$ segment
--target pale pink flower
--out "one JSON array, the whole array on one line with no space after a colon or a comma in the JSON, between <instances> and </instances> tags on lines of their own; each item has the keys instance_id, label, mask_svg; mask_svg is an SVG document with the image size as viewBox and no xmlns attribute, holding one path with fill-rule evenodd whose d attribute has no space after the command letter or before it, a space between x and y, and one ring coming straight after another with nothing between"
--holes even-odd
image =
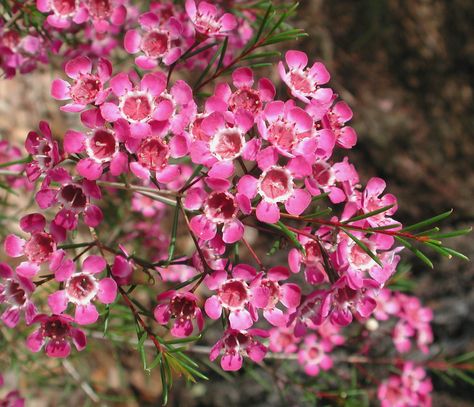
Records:
<instances>
[{"instance_id":1,"label":"pale pink flower","mask_svg":"<svg viewBox=\"0 0 474 407\"><path fill-rule=\"evenodd\" d=\"M131 54L135 54L139 52L143 54L135 58L136 65L145 70L157 68L156 67L161 59L165 65L172 65L181 55L181 49L176 43L182 33L182 25L175 17L171 17L166 21L160 20L159 16L152 12L148 12L141 15L138 20L141 27L141 31L133 29L126 32L124 39L124 47L127 52Z\"/></svg>"},{"instance_id":2,"label":"pale pink flower","mask_svg":"<svg viewBox=\"0 0 474 407\"><path fill-rule=\"evenodd\" d=\"M193 23L197 32L210 37L228 35L229 32L236 28L237 24L236 18L231 13L220 14L216 6L205 1L200 1L197 6L195 0L186 0L185 4L186 12Z\"/></svg>"},{"instance_id":3,"label":"pale pink flower","mask_svg":"<svg viewBox=\"0 0 474 407\"><path fill-rule=\"evenodd\" d=\"M49 13L46 20L48 24L56 28L63 29L69 28L71 26L71 22L78 24L85 22L87 18L87 13L79 5L79 0L36 0L36 5L39 11L43 13Z\"/></svg>"},{"instance_id":4,"label":"pale pink flower","mask_svg":"<svg viewBox=\"0 0 474 407\"><path fill-rule=\"evenodd\" d=\"M317 339L316 335L312 334L304 337L304 342L298 354L298 363L303 366L306 373L311 376L315 376L318 375L321 369L325 371L329 370L333 365L333 361L327 354L332 351L333 347L331 343L324 339Z\"/></svg>"},{"instance_id":5,"label":"pale pink flower","mask_svg":"<svg viewBox=\"0 0 474 407\"><path fill-rule=\"evenodd\" d=\"M75 304L75 320L78 324L83 325L91 324L96 322L99 316L96 306L91 302L95 299L104 304L109 304L115 301L117 290L117 285L113 278L106 277L99 280L96 275L104 270L106 266L106 262L101 256L91 255L86 258L82 264L80 271L72 274L61 273L61 274L56 273L56 278L60 281L64 282L65 288L57 291L49 295L48 299L48 303L54 314L60 314L65 311L69 303Z\"/></svg>"},{"instance_id":6,"label":"pale pink flower","mask_svg":"<svg viewBox=\"0 0 474 407\"><path fill-rule=\"evenodd\" d=\"M286 71L283 62L279 62L278 68L281 79L286 83L289 88L292 95L306 103L310 103L310 98L315 99L321 102L326 102L332 99L333 93L330 88L321 88L320 86L329 82L330 76L327 70L323 64L319 62L314 63L311 67L307 67L308 63L308 57L304 52L292 50L286 52L285 57L286 64L288 65L288 71Z\"/></svg>"},{"instance_id":7,"label":"pale pink flower","mask_svg":"<svg viewBox=\"0 0 474 407\"><path fill-rule=\"evenodd\" d=\"M112 72L112 64L106 59L100 58L97 64L96 73L92 73L92 62L87 56L79 56L67 62L65 66L65 73L73 80L71 84L61 79L56 79L52 82L51 89L51 95L58 100L73 100L59 109L68 112L79 112L85 109L87 105L92 104L99 106L105 101L111 89L105 87L105 83L110 79Z\"/></svg>"}]
</instances>

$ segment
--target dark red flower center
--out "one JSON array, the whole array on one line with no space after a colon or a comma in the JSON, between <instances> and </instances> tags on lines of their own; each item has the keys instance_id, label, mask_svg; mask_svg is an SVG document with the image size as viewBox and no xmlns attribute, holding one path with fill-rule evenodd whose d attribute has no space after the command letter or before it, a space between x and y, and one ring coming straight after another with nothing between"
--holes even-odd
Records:
<instances>
[{"instance_id":1,"label":"dark red flower center","mask_svg":"<svg viewBox=\"0 0 474 407\"><path fill-rule=\"evenodd\" d=\"M43 332L44 336L51 338L54 340L58 340L63 339L69 336L70 332L70 325L66 322L55 316L52 316L46 321L42 324Z\"/></svg>"},{"instance_id":2,"label":"dark red flower center","mask_svg":"<svg viewBox=\"0 0 474 407\"><path fill-rule=\"evenodd\" d=\"M62 203L70 208L75 209L81 209L85 208L87 201L86 196L83 191L79 186L68 184L63 187L60 192L60 199Z\"/></svg>"},{"instance_id":3,"label":"dark red flower center","mask_svg":"<svg viewBox=\"0 0 474 407\"><path fill-rule=\"evenodd\" d=\"M170 302L170 310L172 317L179 319L190 319L194 317L196 306L196 302L193 300L185 297L179 296L175 296Z\"/></svg>"},{"instance_id":4,"label":"dark red flower center","mask_svg":"<svg viewBox=\"0 0 474 407\"><path fill-rule=\"evenodd\" d=\"M205 205L204 210L208 218L218 223L222 223L229 220L233 219L237 211L237 206L234 197L230 194L226 192L214 192L209 195Z\"/></svg>"},{"instance_id":5,"label":"dark red flower center","mask_svg":"<svg viewBox=\"0 0 474 407\"><path fill-rule=\"evenodd\" d=\"M99 129L94 132L93 136L87 139L86 142L88 150L89 155L93 158L100 162L110 161L115 153L117 152L118 146L117 142L114 135L111 131Z\"/></svg>"},{"instance_id":6,"label":"dark red flower center","mask_svg":"<svg viewBox=\"0 0 474 407\"><path fill-rule=\"evenodd\" d=\"M168 161L169 153L169 149L165 142L159 138L155 137L150 137L142 141L137 152L138 161L141 165L150 170L155 171L159 170L163 168L167 165Z\"/></svg>"},{"instance_id":7,"label":"dark red flower center","mask_svg":"<svg viewBox=\"0 0 474 407\"><path fill-rule=\"evenodd\" d=\"M27 300L27 296L24 290L18 282L13 280L8 280L5 289L6 298L8 303L12 305L20 307L24 305Z\"/></svg>"},{"instance_id":8,"label":"dark red flower center","mask_svg":"<svg viewBox=\"0 0 474 407\"><path fill-rule=\"evenodd\" d=\"M72 302L78 303L85 304L89 303L92 298L94 298L97 293L98 289L97 281L94 276L87 273L81 273L71 277L68 281L66 287L66 291L69 298Z\"/></svg>"}]
</instances>

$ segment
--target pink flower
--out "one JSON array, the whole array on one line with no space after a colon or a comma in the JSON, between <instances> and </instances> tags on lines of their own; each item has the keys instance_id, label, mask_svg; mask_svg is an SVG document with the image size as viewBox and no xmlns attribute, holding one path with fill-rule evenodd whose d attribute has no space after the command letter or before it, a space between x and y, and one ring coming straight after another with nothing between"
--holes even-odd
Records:
<instances>
[{"instance_id":1,"label":"pink flower","mask_svg":"<svg viewBox=\"0 0 474 407\"><path fill-rule=\"evenodd\" d=\"M95 299L104 304L109 304L115 301L117 290L117 285L113 278L106 277L99 280L96 275L104 270L106 266L106 261L100 256L91 255L86 258L82 264L81 271L70 275L56 274L56 278L65 283L65 289L57 291L49 295L48 299L48 303L53 313L60 314L65 311L69 302L75 304L75 320L78 324L83 325L91 324L96 322L99 316L96 306L90 302Z\"/></svg>"},{"instance_id":2,"label":"pink flower","mask_svg":"<svg viewBox=\"0 0 474 407\"><path fill-rule=\"evenodd\" d=\"M48 123L42 120L39 124L40 134L33 131L29 132L25 142L25 147L28 153L32 155L33 161L27 164L26 171L27 177L32 182L39 178L41 174L46 173L57 165L62 159L57 142L53 140L51 130Z\"/></svg>"},{"instance_id":3,"label":"pink flower","mask_svg":"<svg viewBox=\"0 0 474 407\"><path fill-rule=\"evenodd\" d=\"M40 314L33 319L33 323L40 323L40 327L28 336L26 343L28 348L33 352L39 352L46 343L45 351L48 357L64 358L69 356L71 349L70 342L72 342L78 351L82 351L86 345L86 337L83 331L77 328L72 325L73 319L71 316L65 314L48 316L44 314Z\"/></svg>"},{"instance_id":4,"label":"pink flower","mask_svg":"<svg viewBox=\"0 0 474 407\"><path fill-rule=\"evenodd\" d=\"M353 113L349 106L343 101L339 101L333 105L333 102L336 97L334 96L333 98L325 100L312 99L305 109L312 116L316 123L316 126L325 131L329 131L332 135L338 147L349 149L353 147L357 141L357 134L353 128L345 125L352 117Z\"/></svg>"},{"instance_id":5,"label":"pink flower","mask_svg":"<svg viewBox=\"0 0 474 407\"><path fill-rule=\"evenodd\" d=\"M270 329L269 334L269 349L273 352L279 352L289 354L295 353L298 349L298 343L302 340L294 335L294 326L289 327L282 327L274 328Z\"/></svg>"},{"instance_id":6,"label":"pink flower","mask_svg":"<svg viewBox=\"0 0 474 407\"><path fill-rule=\"evenodd\" d=\"M246 134L253 125L253 119L251 115L241 110L236 113L235 115L229 112L225 114L216 111L204 118L200 124L200 130L206 135L202 139L198 139L193 142L190 147L190 153L192 161L197 164L203 164L210 168L219 162L226 162L228 171L221 178L227 178L231 176L234 170L232 161L241 156L246 157L246 153L249 152L245 136Z\"/></svg>"},{"instance_id":7,"label":"pink flower","mask_svg":"<svg viewBox=\"0 0 474 407\"><path fill-rule=\"evenodd\" d=\"M127 14L127 9L123 4L125 0L89 0L86 2L80 5L85 9L80 11L82 13L86 12L93 21L93 27L97 33L106 33L111 28L110 23L114 26L120 26L124 24Z\"/></svg>"},{"instance_id":8,"label":"pink flower","mask_svg":"<svg viewBox=\"0 0 474 407\"><path fill-rule=\"evenodd\" d=\"M138 20L142 30L142 34L137 30L133 29L126 32L124 40L124 48L128 53L133 54L140 52L144 54L135 58L136 65L143 69L155 69L161 59L165 65L170 65L175 62L181 55L181 49L176 44L176 40L180 38L182 31L181 23L174 17L170 17L168 21L161 21L157 14L150 12L141 15Z\"/></svg>"},{"instance_id":9,"label":"pink flower","mask_svg":"<svg viewBox=\"0 0 474 407\"><path fill-rule=\"evenodd\" d=\"M39 11L43 13L50 13L46 19L47 23L56 28L63 29L69 28L72 21L78 24L82 23L87 19L87 15L79 5L78 0L36 0L36 5Z\"/></svg>"},{"instance_id":10,"label":"pink flower","mask_svg":"<svg viewBox=\"0 0 474 407\"><path fill-rule=\"evenodd\" d=\"M115 131L103 127L99 127L86 134L70 130L65 133L64 140L64 144L65 152L70 154L75 153L87 153L88 157L82 159L77 163L76 168L79 174L85 178L92 181L99 179L107 165L112 175L117 176L126 171L128 166L128 159L127 154L119 150L119 141Z\"/></svg>"},{"instance_id":11,"label":"pink flower","mask_svg":"<svg viewBox=\"0 0 474 407\"><path fill-rule=\"evenodd\" d=\"M373 177L368 182L362 196L362 209L364 213L369 213L390 205L393 205L393 207L382 213L367 218L368 225L375 227L398 223L389 217L398 210L397 200L395 196L391 194L386 194L380 197L386 186L385 181L379 178Z\"/></svg>"},{"instance_id":12,"label":"pink flower","mask_svg":"<svg viewBox=\"0 0 474 407\"><path fill-rule=\"evenodd\" d=\"M315 376L319 374L320 370L329 370L333 365L333 360L326 354L332 351L333 347L331 343L324 339L318 340L316 336L312 334L305 337L303 346L298 353L298 363L303 366L306 373L311 376Z\"/></svg>"},{"instance_id":13,"label":"pink flower","mask_svg":"<svg viewBox=\"0 0 474 407\"><path fill-rule=\"evenodd\" d=\"M0 263L0 278L3 280L0 284L0 304L6 304L6 308L0 318L9 328L14 328L18 323L20 319L20 314L24 312L26 324L30 325L37 312L36 308L30 297L35 289L35 285L27 278L21 276L14 272L11 267L4 263Z\"/></svg>"},{"instance_id":14,"label":"pink flower","mask_svg":"<svg viewBox=\"0 0 474 407\"><path fill-rule=\"evenodd\" d=\"M132 278L135 265L133 261L128 258L129 256L127 252L124 247L120 244L120 248L124 255L117 255L114 260L111 270L112 275L115 281L120 285L127 285L131 283Z\"/></svg>"},{"instance_id":15,"label":"pink flower","mask_svg":"<svg viewBox=\"0 0 474 407\"><path fill-rule=\"evenodd\" d=\"M223 355L220 363L223 370L230 371L238 371L242 366L244 356L248 357L255 362L261 362L264 358L267 351L266 347L258 341L255 337L268 337L268 333L266 331L259 329L253 329L246 331L240 331L233 329L227 329L224 333L223 337L212 347L210 354L210 360L214 361L222 351Z\"/></svg>"},{"instance_id":16,"label":"pink flower","mask_svg":"<svg viewBox=\"0 0 474 407\"><path fill-rule=\"evenodd\" d=\"M285 103L281 101L275 101L271 102L266 105L262 115L257 122L260 135L275 147L280 154L287 157L293 157L296 155L308 155L315 152L317 145L317 141L312 132L313 126L313 119L304 110L294 105L294 102L291 100Z\"/></svg>"},{"instance_id":17,"label":"pink flower","mask_svg":"<svg viewBox=\"0 0 474 407\"><path fill-rule=\"evenodd\" d=\"M250 285L250 289L252 294L252 304L257 308L263 309L263 315L268 322L277 327L283 327L287 325L288 319L287 315L280 309L276 306L281 302L290 311L294 311L300 303L301 297L301 290L299 286L292 283L281 284L278 282L289 279L290 273L286 267L281 266L277 266L270 268L266 273L260 272Z\"/></svg>"},{"instance_id":18,"label":"pink flower","mask_svg":"<svg viewBox=\"0 0 474 407\"><path fill-rule=\"evenodd\" d=\"M272 82L266 78L261 78L258 82L257 89L253 89L254 81L254 75L252 70L246 67L242 67L234 70L232 74L233 84L237 88L233 93L228 83L222 83L217 85L213 98L215 98L214 103L221 101L225 103L231 111L235 113L240 110L244 110L255 118L260 114L264 107L265 102L270 102L275 96L276 91Z\"/></svg>"},{"instance_id":19,"label":"pink flower","mask_svg":"<svg viewBox=\"0 0 474 407\"><path fill-rule=\"evenodd\" d=\"M91 198L97 199L101 199L101 192L95 182L84 179L74 183L71 176L63 168L59 168L57 172L50 172L43 182L41 188L36 195L36 201L41 209L46 209L58 203L62 208L56 215L52 224L67 230L74 230L77 226L79 214L83 214L85 223L91 227L95 227L99 225L104 217L99 207L91 204ZM58 189L49 187L52 180L58 183L62 186Z\"/></svg>"},{"instance_id":20,"label":"pink flower","mask_svg":"<svg viewBox=\"0 0 474 407\"><path fill-rule=\"evenodd\" d=\"M258 316L252 302L251 292L249 288L248 281L253 280L256 275L255 269L245 264L239 264L234 267L232 273L232 277L228 278L227 273L223 270L217 271L206 277L205 282L209 289L214 290L218 290L216 294L208 298L205 303L205 310L208 316L212 319L218 319L222 313L222 309L229 310L229 315L230 327L233 329L242 330L250 328L258 318Z\"/></svg>"},{"instance_id":21,"label":"pink flower","mask_svg":"<svg viewBox=\"0 0 474 407\"><path fill-rule=\"evenodd\" d=\"M201 239L206 241L213 239L216 235L218 226L222 226L222 237L224 242L229 244L234 243L242 238L244 231L244 226L237 216L239 212L239 207L236 198L229 192L218 190L211 192L204 200L200 199L200 195L207 195L202 189L199 191L195 188L188 192L185 203L187 208L195 210L203 208L203 214L195 216L191 219L190 224L191 230Z\"/></svg>"},{"instance_id":22,"label":"pink flower","mask_svg":"<svg viewBox=\"0 0 474 407\"><path fill-rule=\"evenodd\" d=\"M213 36L217 36L228 35L228 32L236 28L237 24L237 21L233 15L229 13L226 13L219 17L217 8L212 4L205 1L200 1L197 7L194 0L186 0L185 7L188 15L195 27L196 31L204 35L212 37Z\"/></svg>"},{"instance_id":23,"label":"pink flower","mask_svg":"<svg viewBox=\"0 0 474 407\"><path fill-rule=\"evenodd\" d=\"M157 322L163 325L167 324L171 318L175 319L172 327L170 331L172 335L179 338L183 338L191 335L193 331L193 324L192 320L196 320L199 331L203 330L204 322L201 310L197 305L198 298L192 292L177 292L172 290L160 294L157 298L158 302L166 301L166 303L157 305L154 311L154 315Z\"/></svg>"},{"instance_id":24,"label":"pink flower","mask_svg":"<svg viewBox=\"0 0 474 407\"><path fill-rule=\"evenodd\" d=\"M141 139L151 135L151 128L149 123L152 119L165 120L169 118L169 112L170 108L168 102L164 103L157 102L156 98L162 94L166 87L166 76L162 73L151 73L144 75L138 86L133 84L127 74L122 72L112 78L110 83L113 94L118 98L118 104L110 102L103 103L100 107L101 113L105 120L109 122L115 122L120 119L123 119L130 124L130 132L132 137Z\"/></svg>"},{"instance_id":25,"label":"pink flower","mask_svg":"<svg viewBox=\"0 0 474 407\"><path fill-rule=\"evenodd\" d=\"M97 73L92 73L92 61L87 57L83 56L79 56L67 62L65 66L65 73L74 81L70 84L62 79L56 79L52 82L51 91L51 95L58 100L67 100L72 99L72 102L65 105L60 108L62 111L71 112L79 112L85 109L87 105L94 104L98 106L102 104L108 96L110 89L104 87L106 82L108 81L112 73L112 64L106 59L100 58L97 64Z\"/></svg>"},{"instance_id":26,"label":"pink flower","mask_svg":"<svg viewBox=\"0 0 474 407\"><path fill-rule=\"evenodd\" d=\"M23 277L30 278L37 274L40 264L50 261L57 248L57 243L65 239L65 231L61 228L51 223L49 232L45 231L46 225L46 219L40 213L35 213L27 215L20 219L20 226L23 231L29 233L30 237L25 240L13 234L8 235L4 242L4 249L7 255L14 258L23 256L27 256L28 262L23 262L17 270L17 273Z\"/></svg>"},{"instance_id":27,"label":"pink flower","mask_svg":"<svg viewBox=\"0 0 474 407\"><path fill-rule=\"evenodd\" d=\"M289 88L292 95L297 98L306 103L310 103L310 98L315 99L321 102L331 101L333 94L332 90L328 88L320 88L320 86L329 82L330 76L327 70L323 64L319 62L314 63L311 68L307 68L308 62L308 57L304 52L292 50L285 53L285 60L288 66L288 71L286 71L283 62L279 62L278 68L281 79L286 83Z\"/></svg>"},{"instance_id":28,"label":"pink flower","mask_svg":"<svg viewBox=\"0 0 474 407\"><path fill-rule=\"evenodd\" d=\"M224 269L227 265L229 263L229 259L224 256L227 246L223 241L220 235L216 234L216 236L212 239L207 241L203 240L199 240L199 245L201 249L201 252L208 266L213 270L219 271ZM206 272L202 263L202 260L197 250L194 254L192 259L194 267L201 272Z\"/></svg>"},{"instance_id":29,"label":"pink flower","mask_svg":"<svg viewBox=\"0 0 474 407\"><path fill-rule=\"evenodd\" d=\"M256 216L259 221L270 223L276 223L280 218L280 214L279 203L284 203L287 212L294 215L300 215L309 205L311 201L311 197L307 190L296 188L294 179L301 176L299 171L299 167L290 165L283 167L276 164L278 155L267 149L262 151L258 159L258 164L262 172L258 180L250 175L245 175L240 178L237 186L238 192L251 200L258 194L261 198L256 209Z\"/></svg>"}]
</instances>

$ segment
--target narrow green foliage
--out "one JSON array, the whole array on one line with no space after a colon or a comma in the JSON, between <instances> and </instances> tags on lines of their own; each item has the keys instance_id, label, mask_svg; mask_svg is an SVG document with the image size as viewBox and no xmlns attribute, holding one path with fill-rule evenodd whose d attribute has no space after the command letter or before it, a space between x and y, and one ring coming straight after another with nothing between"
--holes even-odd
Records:
<instances>
[{"instance_id":1,"label":"narrow green foliage","mask_svg":"<svg viewBox=\"0 0 474 407\"><path fill-rule=\"evenodd\" d=\"M430 268L434 268L433 264L429 258L423 253L418 249L413 246L410 242L403 238L395 235L395 239L401 243L404 246L411 251Z\"/></svg>"},{"instance_id":2,"label":"narrow green foliage","mask_svg":"<svg viewBox=\"0 0 474 407\"><path fill-rule=\"evenodd\" d=\"M378 259L377 255L372 252L365 243L364 243L352 234L345 229L343 227L342 229L347 235L352 240L368 255L381 267L383 267L383 265L379 258Z\"/></svg>"},{"instance_id":3,"label":"narrow green foliage","mask_svg":"<svg viewBox=\"0 0 474 407\"><path fill-rule=\"evenodd\" d=\"M352 217L348 220L341 222L345 224L369 218L385 212L394 207L394 205L392 204L367 213Z\"/></svg>"},{"instance_id":4,"label":"narrow green foliage","mask_svg":"<svg viewBox=\"0 0 474 407\"><path fill-rule=\"evenodd\" d=\"M441 214L425 220L412 225L406 227L401 230L404 232L406 232L415 230L420 229L441 221L447 218L452 214L453 210L453 209L450 210Z\"/></svg>"}]
</instances>

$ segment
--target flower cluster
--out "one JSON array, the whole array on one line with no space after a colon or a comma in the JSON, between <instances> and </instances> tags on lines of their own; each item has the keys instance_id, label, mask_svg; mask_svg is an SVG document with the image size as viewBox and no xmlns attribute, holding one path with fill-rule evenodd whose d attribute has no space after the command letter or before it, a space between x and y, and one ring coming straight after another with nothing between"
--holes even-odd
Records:
<instances>
[{"instance_id":1,"label":"flower cluster","mask_svg":"<svg viewBox=\"0 0 474 407\"><path fill-rule=\"evenodd\" d=\"M25 343L33 353L44 349L50 357L68 357L72 343L79 352L86 347L86 335L80 326L101 323L119 297L123 299L135 318L138 330L153 338L152 331L137 311L133 291L146 278L150 285L159 278L157 298L152 311L143 312L180 341L203 331L206 321L221 319L224 331L209 352L212 362L219 357L223 370L240 370L245 357L259 364L269 351L293 356L307 375L314 376L334 366L333 350L348 343L344 328L352 323L397 318L392 339L398 352L409 352L412 338L424 353L433 339L430 324L432 314L417 298L389 290L400 258L395 238L426 238L405 232L394 218L398 203L381 178L372 177L364 187L353 163L343 155L356 145L357 133L348 123L353 116L350 108L329 85L331 76L321 61L310 63L307 54L296 50L286 52L276 71L287 92L277 93L278 84L243 65L250 52L245 42L253 36L257 9L231 14L218 2L153 2L145 11L125 0L36 0L49 40L82 27L86 43L60 51L65 55L64 71L51 82L51 97L63 102L59 110L81 120L63 135L54 133L45 121L27 135L25 147L30 159L8 165L22 156L20 150L0 142L0 164L7 163L9 186L35 188L35 202L39 209L20 218L20 232L8 234L3 244L6 255L21 261L15 268L0 262L0 303L4 310L0 319L11 329L19 324L23 314L26 325L34 325ZM401 376L391 376L378 390L384 405L428 405L430 384L423 371L406 363ZM1 65L7 77L29 65L29 58L40 60L45 44L39 42L33 50L33 40L0 27ZM271 236L280 255L262 259L254 236ZM48 283L47 311L41 308L37 287ZM131 61L133 70L116 63L112 51ZM324 201L335 213L327 219L319 206ZM190 237L188 245L178 241L182 230ZM265 44L257 30L254 46ZM203 72L196 82L188 73ZM78 243L78 236L89 236L93 239ZM181 69L180 79L173 78L174 69ZM158 350L163 353L162 342L155 340ZM228 81L223 74L232 72Z\"/></svg>"}]
</instances>

